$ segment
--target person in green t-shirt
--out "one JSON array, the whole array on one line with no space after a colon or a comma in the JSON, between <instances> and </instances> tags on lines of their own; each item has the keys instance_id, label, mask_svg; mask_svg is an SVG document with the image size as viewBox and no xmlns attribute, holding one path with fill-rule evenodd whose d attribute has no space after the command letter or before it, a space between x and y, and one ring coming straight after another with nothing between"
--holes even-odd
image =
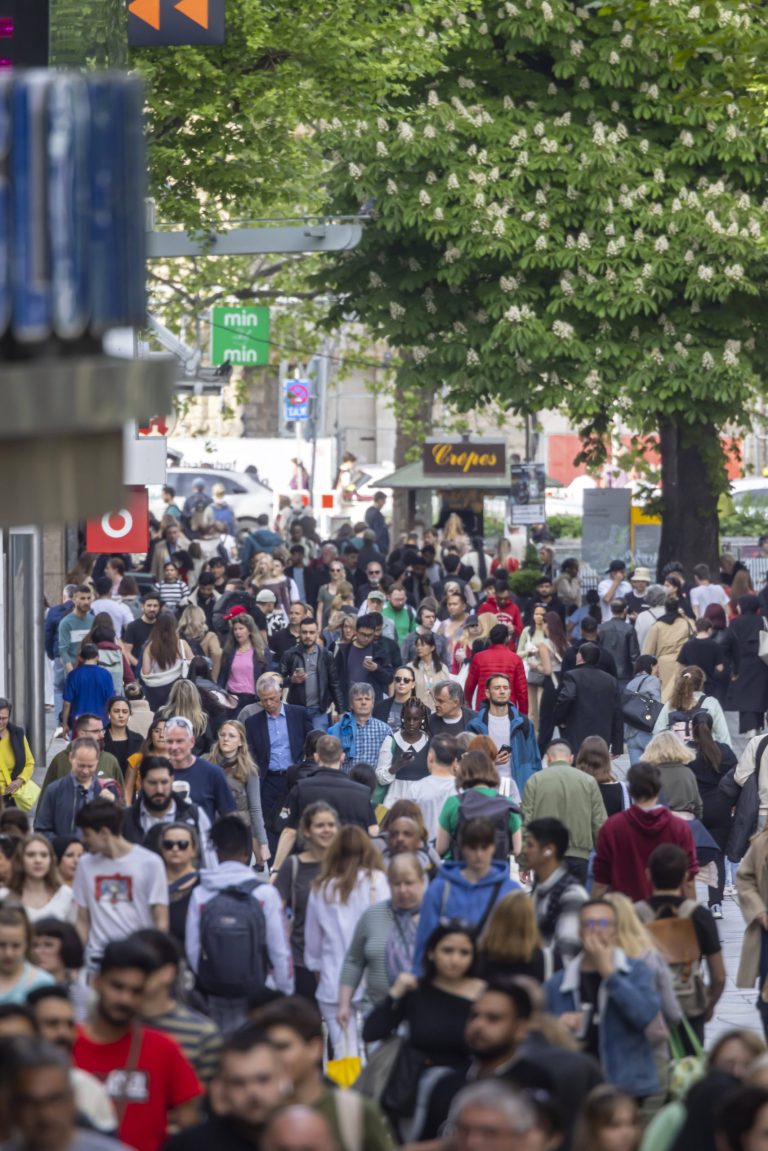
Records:
<instances>
[{"instance_id":1,"label":"person in green t-shirt","mask_svg":"<svg viewBox=\"0 0 768 1151\"><path fill-rule=\"evenodd\" d=\"M445 801L438 820L439 826L436 839L436 851L444 858L450 858L451 846L457 835L463 791L473 790L489 797L499 796L500 780L496 767L489 756L479 751L467 752L461 759L456 774L456 794ZM512 854L518 855L522 846L522 820L513 801L509 798L509 829Z\"/></svg>"}]
</instances>

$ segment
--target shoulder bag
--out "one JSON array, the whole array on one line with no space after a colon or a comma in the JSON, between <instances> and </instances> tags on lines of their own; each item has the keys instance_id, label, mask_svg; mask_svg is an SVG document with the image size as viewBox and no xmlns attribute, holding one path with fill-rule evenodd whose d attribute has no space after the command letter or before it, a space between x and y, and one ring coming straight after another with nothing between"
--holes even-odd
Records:
<instances>
[{"instance_id":1,"label":"shoulder bag","mask_svg":"<svg viewBox=\"0 0 768 1151\"><path fill-rule=\"evenodd\" d=\"M625 688L623 693L621 707L623 719L627 725L644 732L651 733L664 706L661 701L650 694L641 690L630 692ZM645 676L640 686L642 690L642 685L649 677ZM768 631L765 635L768 639Z\"/></svg>"}]
</instances>

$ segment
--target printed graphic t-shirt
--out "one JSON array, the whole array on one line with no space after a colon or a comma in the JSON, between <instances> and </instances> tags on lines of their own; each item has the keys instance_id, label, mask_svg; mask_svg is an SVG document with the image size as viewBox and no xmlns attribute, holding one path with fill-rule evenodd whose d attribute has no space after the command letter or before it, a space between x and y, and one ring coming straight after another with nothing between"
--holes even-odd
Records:
<instances>
[{"instance_id":1,"label":"printed graphic t-shirt","mask_svg":"<svg viewBox=\"0 0 768 1151\"><path fill-rule=\"evenodd\" d=\"M93 1042L81 1027L78 1031L73 1050L73 1064L102 1081L116 1108L126 1099L127 1103L117 1137L136 1151L159 1151L167 1137L168 1113L176 1107L202 1094L202 1087L192 1067L185 1057L176 1041L158 1031L143 1027L139 1054L134 1070L127 1071L131 1047L131 1032L115 1043L106 1044Z\"/></svg>"},{"instance_id":2,"label":"printed graphic t-shirt","mask_svg":"<svg viewBox=\"0 0 768 1151\"><path fill-rule=\"evenodd\" d=\"M73 886L75 903L87 910L90 916L90 929L87 950L89 964L100 957L109 942L123 939L140 929L154 926L151 910L152 905L168 904L167 882L163 863L158 855L136 844L123 858L111 859L101 855L84 854L79 862Z\"/></svg>"}]
</instances>

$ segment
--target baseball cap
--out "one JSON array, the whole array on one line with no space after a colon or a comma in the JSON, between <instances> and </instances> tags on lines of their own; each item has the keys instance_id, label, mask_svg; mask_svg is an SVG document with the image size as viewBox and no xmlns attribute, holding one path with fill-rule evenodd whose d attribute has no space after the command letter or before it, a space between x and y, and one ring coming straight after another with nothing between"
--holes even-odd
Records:
<instances>
[{"instance_id":1,"label":"baseball cap","mask_svg":"<svg viewBox=\"0 0 768 1151\"><path fill-rule=\"evenodd\" d=\"M241 605L236 605L228 612L222 617L226 620L229 620L243 614L247 614L245 607Z\"/></svg>"},{"instance_id":2,"label":"baseball cap","mask_svg":"<svg viewBox=\"0 0 768 1151\"><path fill-rule=\"evenodd\" d=\"M261 589L256 596L256 603L272 602L276 602L277 597L276 597L275 593L267 589Z\"/></svg>"},{"instance_id":3,"label":"baseball cap","mask_svg":"<svg viewBox=\"0 0 768 1151\"><path fill-rule=\"evenodd\" d=\"M626 563L622 560L612 560L607 571L608 574L618 571L626 570Z\"/></svg>"},{"instance_id":4,"label":"baseball cap","mask_svg":"<svg viewBox=\"0 0 768 1151\"><path fill-rule=\"evenodd\" d=\"M637 567L630 578L630 582L639 581L650 583L651 581L651 574L648 568L642 567Z\"/></svg>"},{"instance_id":5,"label":"baseball cap","mask_svg":"<svg viewBox=\"0 0 768 1151\"><path fill-rule=\"evenodd\" d=\"M368 594L367 599L372 599L378 601L384 602L386 599L386 595L382 592L378 590L371 590Z\"/></svg>"}]
</instances>

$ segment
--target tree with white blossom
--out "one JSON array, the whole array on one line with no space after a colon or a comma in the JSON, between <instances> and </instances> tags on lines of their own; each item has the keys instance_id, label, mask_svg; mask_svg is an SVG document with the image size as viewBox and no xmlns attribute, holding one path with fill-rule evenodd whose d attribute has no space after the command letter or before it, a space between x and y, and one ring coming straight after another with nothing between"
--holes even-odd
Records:
<instances>
[{"instance_id":1,"label":"tree with white blossom","mask_svg":"<svg viewBox=\"0 0 768 1151\"><path fill-rule=\"evenodd\" d=\"M562 0L485 1L457 7L449 32L461 31L461 44L446 51L443 66L353 135L321 124L333 163L327 179L335 208L347 211L366 201L375 205L361 248L338 258L330 277L340 314L352 312L402 352L397 386L409 392L443 390L461 411L472 410L494 398L516 413L563 408L581 429L588 452L599 455L617 418L641 436L655 436L661 451L664 522L660 560L717 562L717 497L726 485L721 435L745 422L756 398L764 394L767 356L765 241L768 230L765 150L754 97L739 89L730 70L757 20L767 20L758 7L725 2L687 5L663 0L673 22L669 39L644 17L657 6L621 2L587 10Z\"/></svg>"}]
</instances>

